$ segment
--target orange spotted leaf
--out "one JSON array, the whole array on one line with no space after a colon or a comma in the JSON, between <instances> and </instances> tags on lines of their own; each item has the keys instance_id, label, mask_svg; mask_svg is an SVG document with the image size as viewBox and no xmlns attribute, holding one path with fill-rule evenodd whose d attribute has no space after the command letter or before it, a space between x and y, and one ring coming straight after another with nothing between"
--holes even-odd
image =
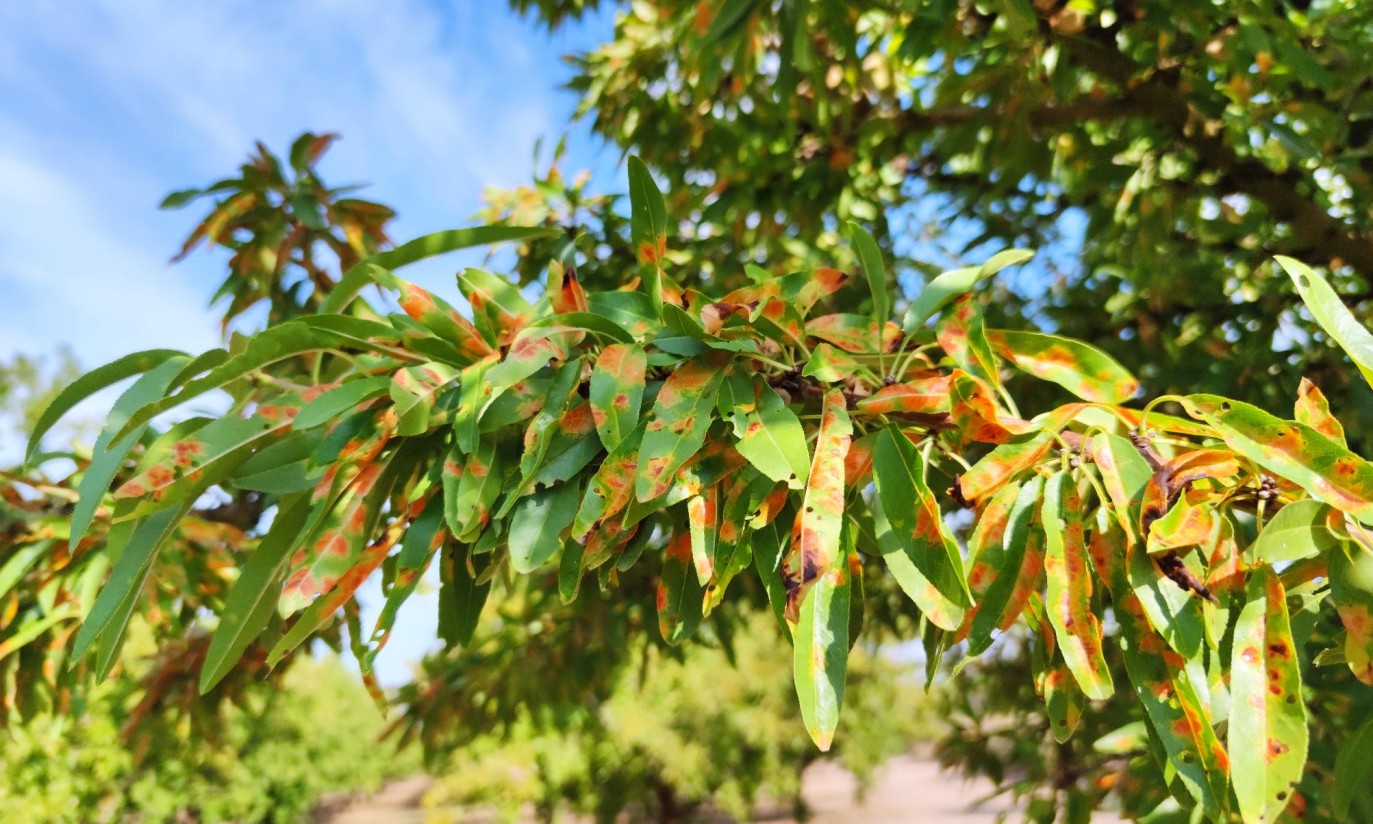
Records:
<instances>
[{"instance_id":1,"label":"orange spotted leaf","mask_svg":"<svg viewBox=\"0 0 1373 824\"><path fill-rule=\"evenodd\" d=\"M800 608L808 590L816 580L834 565L840 550L840 534L844 518L845 462L853 431L843 394L835 389L825 395L822 418L801 506L794 523L791 547L783 562L782 575L787 591L786 618L793 625L799 620Z\"/></svg>"}]
</instances>

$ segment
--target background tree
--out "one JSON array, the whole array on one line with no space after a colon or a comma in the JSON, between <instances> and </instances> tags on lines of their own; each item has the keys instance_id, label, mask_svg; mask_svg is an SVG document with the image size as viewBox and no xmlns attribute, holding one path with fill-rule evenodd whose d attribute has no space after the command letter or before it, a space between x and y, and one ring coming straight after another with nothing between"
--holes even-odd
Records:
<instances>
[{"instance_id":1,"label":"background tree","mask_svg":"<svg viewBox=\"0 0 1373 824\"><path fill-rule=\"evenodd\" d=\"M762 3L755 0L622 2L612 42L573 58L582 114L597 134L644 159L665 182L680 231L699 249L704 277L736 277L738 260L810 260L813 249L840 256L838 229L849 218L870 225L883 248L897 254L896 275L920 281L961 260L1019 244L1050 253L1028 276L1001 281L988 312L997 324L1049 323L1061 332L1099 345L1137 373L1148 393L1216 391L1277 409L1307 375L1343 410L1356 441L1370 430L1373 394L1337 366L1342 360L1267 261L1280 252L1332 267L1332 281L1364 323L1373 316L1373 203L1368 202L1373 105L1372 9L1356 0L1214 2L885 0ZM555 26L580 13L586 3L513 3Z\"/></svg>"}]
</instances>

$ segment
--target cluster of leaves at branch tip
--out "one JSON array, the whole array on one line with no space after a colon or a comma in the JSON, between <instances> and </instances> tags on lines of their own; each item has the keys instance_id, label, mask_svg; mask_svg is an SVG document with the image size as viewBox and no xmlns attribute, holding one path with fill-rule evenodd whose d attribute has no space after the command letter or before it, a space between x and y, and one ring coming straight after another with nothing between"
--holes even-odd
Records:
<instances>
[{"instance_id":1,"label":"cluster of leaves at branch tip","mask_svg":"<svg viewBox=\"0 0 1373 824\"><path fill-rule=\"evenodd\" d=\"M807 731L823 750L838 730L849 649L862 622L864 565L882 563L922 617L928 651L978 653L1019 622L1034 638L1035 683L1060 740L1072 735L1087 700L1105 700L1117 690L1107 661L1118 653L1144 708L1154 754L1190 804L1216 815L1235 806L1244 821L1270 821L1295 800L1308 740L1302 680L1287 602L1296 593L1332 603L1348 634L1340 656L1360 679L1373 685L1373 466L1349 450L1317 387L1304 384L1292 420L1210 394L1176 398L1187 418L1127 407L1140 385L1116 360L1088 344L1036 331L987 329L976 285L1029 255L1003 252L981 266L940 276L902 308L892 299L881 254L862 226L848 226L863 277L827 268L768 276L712 297L677 283L665 202L643 164L630 163L631 228L636 250L620 290L585 290L570 259L553 266L547 293L532 303L511 281L475 268L457 276L470 318L395 273L408 262L472 245L547 236L548 229L491 226L437 233L356 262L317 311L272 326L232 349L192 357L166 349L133 354L82 376L55 400L33 429L29 455L62 414L96 390L141 374L116 405L97 448L97 462L118 463L134 440L152 438L134 478L103 499L100 476L81 489L82 529L103 500L113 569L74 636L72 662L93 653L107 671L158 551L194 501L211 488L254 490L273 499L278 512L234 585L206 654L201 689L213 689L255 639L265 643L270 667L348 607L362 582L383 566L393 581L378 625L354 645L365 671L389 635L397 608L431 564L441 573L439 633L450 646L469 643L492 587L508 577L556 569L561 598L575 600L588 573L609 593L638 564L657 571L657 621L666 643L688 640L742 575L760 584L793 648L796 690ZM1373 367L1369 338L1311 269L1281 258L1312 309L1363 370ZM149 422L217 389L238 400L221 418L192 417L158 435ZM1034 378L1057 386L1065 402L1027 418L1014 406L1016 389ZM287 387L253 377L292 358L310 363L313 384ZM973 535L964 547L944 516L946 502L973 511ZM369 283L396 293L402 313L389 314L358 297ZM871 315L835 313L847 290L868 290ZM1120 628L1119 645L1107 644L1101 616L1108 602ZM1221 658L1219 682L1198 681L1198 667Z\"/></svg>"}]
</instances>

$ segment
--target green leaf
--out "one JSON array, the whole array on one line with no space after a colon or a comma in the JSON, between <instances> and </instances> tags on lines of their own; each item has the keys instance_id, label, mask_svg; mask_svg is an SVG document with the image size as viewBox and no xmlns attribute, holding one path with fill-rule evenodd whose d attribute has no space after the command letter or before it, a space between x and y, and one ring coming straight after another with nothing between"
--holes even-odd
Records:
<instances>
[{"instance_id":1,"label":"green leaf","mask_svg":"<svg viewBox=\"0 0 1373 824\"><path fill-rule=\"evenodd\" d=\"M390 326L354 318L311 316L291 321L268 329L253 337L242 352L231 357L202 376L187 383L176 393L144 407L132 416L117 438L125 437L129 432L163 412L248 375L258 369L303 353L342 346L373 346L369 341L372 337L394 338L395 332Z\"/></svg>"},{"instance_id":2,"label":"green leaf","mask_svg":"<svg viewBox=\"0 0 1373 824\"><path fill-rule=\"evenodd\" d=\"M308 495L301 495L282 501L270 528L250 556L227 598L202 666L199 688L202 695L208 692L228 674L247 648L265 629L275 611L287 558L303 537L303 528L312 508Z\"/></svg>"},{"instance_id":3,"label":"green leaf","mask_svg":"<svg viewBox=\"0 0 1373 824\"><path fill-rule=\"evenodd\" d=\"M1287 256L1276 256L1275 259L1292 279L1302 300L1320 325L1351 359L1369 384L1373 386L1373 335L1358 321L1341 300L1339 296L1324 278L1305 264Z\"/></svg>"},{"instance_id":4,"label":"green leaf","mask_svg":"<svg viewBox=\"0 0 1373 824\"><path fill-rule=\"evenodd\" d=\"M508 241L520 241L557 236L561 230L555 228L503 226L496 225L440 231L419 237L390 250L376 254L353 266L330 292L320 310L322 314L340 313L373 278L364 264L370 264L392 270L423 259L466 248Z\"/></svg>"},{"instance_id":5,"label":"green leaf","mask_svg":"<svg viewBox=\"0 0 1373 824\"><path fill-rule=\"evenodd\" d=\"M748 412L735 412L735 429L743 431L737 446L739 453L764 475L776 482L786 482L793 488L803 488L808 478L811 458L807 446L805 433L799 420L772 387L760 381L755 383L758 401ZM735 398L736 410L740 408L740 399Z\"/></svg>"},{"instance_id":6,"label":"green leaf","mask_svg":"<svg viewBox=\"0 0 1373 824\"><path fill-rule=\"evenodd\" d=\"M924 479L924 463L911 441L896 426L888 426L879 436L873 450L873 474L880 506L875 512L878 544L898 583L931 622L944 629L956 630L961 626L965 609L971 605L971 596L958 547L945 528L938 506Z\"/></svg>"},{"instance_id":7,"label":"green leaf","mask_svg":"<svg viewBox=\"0 0 1373 824\"><path fill-rule=\"evenodd\" d=\"M0 598L6 595L24 576L37 560L47 554L50 550L53 542L49 540L42 540L16 548L8 548L9 556L5 562L0 568Z\"/></svg>"},{"instance_id":8,"label":"green leaf","mask_svg":"<svg viewBox=\"0 0 1373 824\"><path fill-rule=\"evenodd\" d=\"M1334 512L1330 507L1316 500L1304 499L1286 505L1262 528L1256 540L1244 550L1244 559L1247 566L1269 565L1300 560L1318 556L1335 548L1339 539L1330 526L1330 519Z\"/></svg>"},{"instance_id":9,"label":"green leaf","mask_svg":"<svg viewBox=\"0 0 1373 824\"><path fill-rule=\"evenodd\" d=\"M132 376L147 372L171 358L187 354L178 350L160 349L142 351L125 356L85 374L63 389L41 413L30 434L25 453L26 462L32 458L43 437L61 417L78 403L104 388ZM119 440L111 437L111 441Z\"/></svg>"},{"instance_id":10,"label":"green leaf","mask_svg":"<svg viewBox=\"0 0 1373 824\"><path fill-rule=\"evenodd\" d=\"M1182 399L1183 406L1193 417L1204 420L1217 430L1230 448L1280 477L1296 483L1316 498L1366 523L1373 524L1373 465L1333 440L1302 423L1281 420L1252 405L1212 395L1193 395Z\"/></svg>"},{"instance_id":11,"label":"green leaf","mask_svg":"<svg viewBox=\"0 0 1373 824\"><path fill-rule=\"evenodd\" d=\"M991 344L1018 368L1027 373L1058 384L1081 399L1093 402L1114 404L1126 402L1138 392L1139 382L1120 364L1104 352L1090 345L1059 336L1028 332L988 331L987 336Z\"/></svg>"},{"instance_id":12,"label":"green leaf","mask_svg":"<svg viewBox=\"0 0 1373 824\"><path fill-rule=\"evenodd\" d=\"M391 379L384 377L371 377L350 381L327 391L304 404L292 424L294 430L299 431L316 427L332 421L367 400L387 393L391 385Z\"/></svg>"},{"instance_id":13,"label":"green leaf","mask_svg":"<svg viewBox=\"0 0 1373 824\"><path fill-rule=\"evenodd\" d=\"M170 358L138 379L115 403L105 425L92 450L92 457L77 488L78 499L72 511L68 546L74 550L84 537L103 498L133 448L143 436L147 426L137 428L118 443L113 440L115 434L136 410L164 396L173 379L188 360L185 356Z\"/></svg>"},{"instance_id":14,"label":"green leaf","mask_svg":"<svg viewBox=\"0 0 1373 824\"><path fill-rule=\"evenodd\" d=\"M399 608L414 593L433 558L447 537L444 529L444 503L440 494L429 498L420 514L413 520L404 537L401 550L396 559L396 574L359 665L364 672L371 672L376 657L389 639Z\"/></svg>"},{"instance_id":15,"label":"green leaf","mask_svg":"<svg viewBox=\"0 0 1373 824\"><path fill-rule=\"evenodd\" d=\"M890 298L887 286L887 277L880 250L872 235L857 223L850 221L847 225L848 234L856 252L868 283L873 302L873 317L877 324L879 336L883 326L890 316Z\"/></svg>"},{"instance_id":16,"label":"green leaf","mask_svg":"<svg viewBox=\"0 0 1373 824\"><path fill-rule=\"evenodd\" d=\"M802 371L802 376L814 378L823 383L840 383L849 379L862 367L857 360L840 349L828 343L820 343L813 350Z\"/></svg>"},{"instance_id":17,"label":"green leaf","mask_svg":"<svg viewBox=\"0 0 1373 824\"><path fill-rule=\"evenodd\" d=\"M589 398L597 433L607 451L613 450L638 424L645 384L647 362L644 350L637 343L607 345L596 360L589 382Z\"/></svg>"},{"instance_id":18,"label":"green leaf","mask_svg":"<svg viewBox=\"0 0 1373 824\"><path fill-rule=\"evenodd\" d=\"M474 323L490 345L505 345L534 319L535 313L533 308L513 284L501 277L477 268L467 268L457 276L458 286L471 305Z\"/></svg>"},{"instance_id":19,"label":"green leaf","mask_svg":"<svg viewBox=\"0 0 1373 824\"><path fill-rule=\"evenodd\" d=\"M511 512L508 538L511 564L515 572L523 574L531 573L549 561L563 544L567 531L577 512L581 494L580 486L574 482L536 491L520 499Z\"/></svg>"},{"instance_id":20,"label":"green leaf","mask_svg":"<svg viewBox=\"0 0 1373 824\"><path fill-rule=\"evenodd\" d=\"M713 46L723 39L729 36L741 27L755 7L757 0L720 0L720 7L716 12L700 42L700 47Z\"/></svg>"},{"instance_id":21,"label":"green leaf","mask_svg":"<svg viewBox=\"0 0 1373 824\"><path fill-rule=\"evenodd\" d=\"M1064 661L1085 695L1095 700L1105 700L1114 692L1111 674L1103 654L1101 625L1091 608L1092 572L1088 565L1082 500L1071 477L1063 470L1051 476L1046 486L1041 512L1046 547L1044 570L1046 578L1045 608Z\"/></svg>"},{"instance_id":22,"label":"green leaf","mask_svg":"<svg viewBox=\"0 0 1373 824\"><path fill-rule=\"evenodd\" d=\"M630 156L628 165L631 211L631 240L654 311L661 318L663 303L662 280L663 258L666 252L667 215L664 200L646 165L638 157Z\"/></svg>"},{"instance_id":23,"label":"green leaf","mask_svg":"<svg viewBox=\"0 0 1373 824\"><path fill-rule=\"evenodd\" d=\"M402 436L414 436L428 431L436 393L450 386L459 373L451 367L436 362L398 369L393 375L389 389L394 409L399 418L395 434Z\"/></svg>"},{"instance_id":24,"label":"green leaf","mask_svg":"<svg viewBox=\"0 0 1373 824\"><path fill-rule=\"evenodd\" d=\"M1276 821L1290 801L1303 772L1307 754L1308 728L1297 651L1291 635L1285 593L1277 575L1270 568L1262 567L1251 573L1246 592L1246 601L1235 624L1230 673L1230 689L1236 700L1232 701L1227 740L1231 777L1243 821L1247 824Z\"/></svg>"},{"instance_id":25,"label":"green leaf","mask_svg":"<svg viewBox=\"0 0 1373 824\"><path fill-rule=\"evenodd\" d=\"M980 267L965 267L940 274L927 284L912 302L905 315L902 330L909 335L922 326L946 304L959 296L971 290L981 280L994 274L1007 267L1021 263L1032 257L1034 253L1026 250L1006 250L995 255Z\"/></svg>"},{"instance_id":26,"label":"green leaf","mask_svg":"<svg viewBox=\"0 0 1373 824\"><path fill-rule=\"evenodd\" d=\"M1331 794L1331 806L1336 820L1348 821L1351 807L1355 799L1362 798L1367 803L1373 802L1373 786L1369 783L1373 774L1373 717L1369 717L1340 747L1336 756Z\"/></svg>"},{"instance_id":27,"label":"green leaf","mask_svg":"<svg viewBox=\"0 0 1373 824\"><path fill-rule=\"evenodd\" d=\"M154 513L140 521L125 522L112 529L107 542L107 552L117 555L111 574L78 631L73 644L70 661L73 666L83 658L97 639L103 638L102 649L113 650L117 648L161 546L171 535L189 507L188 503L180 507L169 507ZM97 670L106 670L109 661L97 661Z\"/></svg>"},{"instance_id":28,"label":"green leaf","mask_svg":"<svg viewBox=\"0 0 1373 824\"><path fill-rule=\"evenodd\" d=\"M853 582L847 556L841 555L824 571L805 595L794 634L794 679L803 719L808 733L821 751L829 751L837 726L844 694L849 647L850 604Z\"/></svg>"}]
</instances>

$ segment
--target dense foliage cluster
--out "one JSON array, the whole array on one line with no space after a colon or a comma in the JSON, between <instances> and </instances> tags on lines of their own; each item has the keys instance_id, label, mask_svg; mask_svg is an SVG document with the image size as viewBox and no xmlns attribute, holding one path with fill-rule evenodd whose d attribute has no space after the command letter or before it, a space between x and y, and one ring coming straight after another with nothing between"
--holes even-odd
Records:
<instances>
[{"instance_id":1,"label":"dense foliage cluster","mask_svg":"<svg viewBox=\"0 0 1373 824\"><path fill-rule=\"evenodd\" d=\"M932 280L895 322L881 255L866 231L850 227L863 278L826 268L780 276L751 267L752 283L711 298L672 279L665 204L646 168L630 161L631 236L638 256L623 290L585 291L570 260L550 266L546 295L532 303L503 278L471 268L457 277L472 318L393 273L406 262L475 243L531 237L545 230L493 227L432 234L359 262L313 314L270 327L230 351L137 353L89 373L60 396L40 421L33 439L89 391L139 373L101 438L124 445L156 416L221 388L236 401L223 418L190 417L153 438L134 473L109 498L111 574L76 633L71 654L107 667L162 544L211 486L274 496L276 515L227 596L205 654L200 686L211 690L260 638L270 667L335 618L372 573L382 568L388 601L370 633L350 617L352 645L365 671L387 638L396 611L432 563L440 570L439 633L451 646L467 645L495 582L555 570L559 599L575 602L588 574L632 622L648 568L660 636L671 645L687 639L748 579L765 594L794 647L794 678L807 731L823 750L837 729L850 647L864 623L863 567L879 562L918 609L932 658L954 649L975 656L1015 623L1028 625L1034 683L1060 740L1072 736L1088 700L1108 698L1116 689L1107 656L1119 648L1128 681L1145 709L1147 741L1182 802L1214 816L1232 808L1246 820L1269 820L1298 799L1308 740L1298 648L1327 600L1337 607L1347 634L1327 655L1371 680L1366 559L1373 506L1373 467L1350 451L1318 388L1304 384L1292 422L1217 395L1174 397L1188 418L1123 407L1139 386L1117 362L1089 345L1052 335L987 328L972 288L1027 255L1013 252ZM1309 307L1363 365L1370 340L1315 271L1283 259ZM1051 382L1078 398L1027 418L1005 383L1008 368ZM949 529L937 493L948 488L948 501L976 517L965 553ZM391 289L404 313L382 315L356 297L368 283ZM846 290L867 292L870 315L830 311ZM287 382L266 370L304 356L310 368ZM428 700L447 682L435 680L408 723L423 731ZM1117 630L1104 641L1106 605Z\"/></svg>"}]
</instances>

